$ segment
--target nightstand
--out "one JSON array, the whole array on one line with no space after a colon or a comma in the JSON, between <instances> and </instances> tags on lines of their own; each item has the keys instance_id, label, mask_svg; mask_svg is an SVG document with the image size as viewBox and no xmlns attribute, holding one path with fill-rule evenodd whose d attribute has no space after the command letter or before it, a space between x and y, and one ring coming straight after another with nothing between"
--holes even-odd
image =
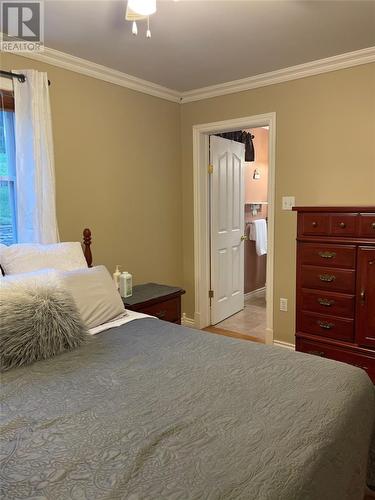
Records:
<instances>
[{"instance_id":1,"label":"nightstand","mask_svg":"<svg viewBox=\"0 0 375 500\"><path fill-rule=\"evenodd\" d=\"M182 288L153 283L147 283L133 286L133 296L122 299L127 309L151 315L163 320L174 323L181 324L181 296L186 292Z\"/></svg>"}]
</instances>

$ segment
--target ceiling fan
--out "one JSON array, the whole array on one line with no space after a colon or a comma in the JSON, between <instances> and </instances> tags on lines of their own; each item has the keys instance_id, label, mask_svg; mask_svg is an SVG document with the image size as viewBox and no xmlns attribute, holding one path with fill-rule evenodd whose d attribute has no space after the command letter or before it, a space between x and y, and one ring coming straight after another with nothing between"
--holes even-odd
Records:
<instances>
[{"instance_id":1,"label":"ceiling fan","mask_svg":"<svg viewBox=\"0 0 375 500\"><path fill-rule=\"evenodd\" d=\"M151 38L150 21L150 16L156 12L156 0L128 0L126 12L125 19L132 22L132 32L135 37L138 33L137 21L146 20L147 23L146 38Z\"/></svg>"}]
</instances>

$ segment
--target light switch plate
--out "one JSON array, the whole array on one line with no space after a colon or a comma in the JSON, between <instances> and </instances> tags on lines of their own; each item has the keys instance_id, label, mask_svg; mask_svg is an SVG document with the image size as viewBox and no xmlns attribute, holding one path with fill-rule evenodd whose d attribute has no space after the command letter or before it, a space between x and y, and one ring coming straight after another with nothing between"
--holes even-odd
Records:
<instances>
[{"instance_id":1,"label":"light switch plate","mask_svg":"<svg viewBox=\"0 0 375 500\"><path fill-rule=\"evenodd\" d=\"M284 298L280 298L280 311L287 312L288 310L288 299Z\"/></svg>"},{"instance_id":2,"label":"light switch plate","mask_svg":"<svg viewBox=\"0 0 375 500\"><path fill-rule=\"evenodd\" d=\"M292 210L292 209L295 205L295 197L293 196L283 196L282 199L282 209L285 210Z\"/></svg>"}]
</instances>

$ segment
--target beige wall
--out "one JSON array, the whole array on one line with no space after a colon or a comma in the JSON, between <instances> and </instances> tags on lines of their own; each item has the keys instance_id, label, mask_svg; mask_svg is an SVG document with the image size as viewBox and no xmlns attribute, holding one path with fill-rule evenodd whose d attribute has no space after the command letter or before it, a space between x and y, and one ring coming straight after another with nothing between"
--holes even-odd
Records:
<instances>
[{"instance_id":1,"label":"beige wall","mask_svg":"<svg viewBox=\"0 0 375 500\"><path fill-rule=\"evenodd\" d=\"M341 204L375 204L375 63L244 92L182 105L181 118L183 202L183 249L184 283L187 290L183 308L190 317L194 312L193 188L192 151L192 125L272 112L277 112L275 237L274 326L274 335L276 339L288 342L294 342L295 249L296 217L295 212L283 212L280 208L282 195L294 195L298 205ZM289 298L289 311L285 313L278 311L279 297Z\"/></svg>"},{"instance_id":2,"label":"beige wall","mask_svg":"<svg viewBox=\"0 0 375 500\"><path fill-rule=\"evenodd\" d=\"M57 214L61 240L76 240L81 238L82 229L87 226L92 228L94 263L105 263L112 272L116 264L122 264L123 269L133 273L135 281L157 281L180 285L182 278L181 182L179 124L180 112L179 105L62 69L8 54L1 54L1 67L6 70L32 68L47 72L52 83L50 90L55 151L57 194Z\"/></svg>"}]
</instances>

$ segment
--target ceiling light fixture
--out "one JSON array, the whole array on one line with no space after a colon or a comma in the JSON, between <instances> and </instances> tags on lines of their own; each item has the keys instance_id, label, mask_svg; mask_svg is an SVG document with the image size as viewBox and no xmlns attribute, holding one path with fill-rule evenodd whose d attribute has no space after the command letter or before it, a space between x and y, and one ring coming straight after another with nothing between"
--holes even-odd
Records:
<instances>
[{"instance_id":1,"label":"ceiling light fixture","mask_svg":"<svg viewBox=\"0 0 375 500\"><path fill-rule=\"evenodd\" d=\"M126 12L125 19L132 22L132 34L136 36L138 33L137 21L147 20L146 38L151 38L150 21L149 16L156 12L156 0L128 0Z\"/></svg>"},{"instance_id":2,"label":"ceiling light fixture","mask_svg":"<svg viewBox=\"0 0 375 500\"><path fill-rule=\"evenodd\" d=\"M151 38L151 34L150 27L149 17L147 17L147 25L146 38Z\"/></svg>"},{"instance_id":3,"label":"ceiling light fixture","mask_svg":"<svg viewBox=\"0 0 375 500\"><path fill-rule=\"evenodd\" d=\"M128 8L135 13L141 16L146 16L144 17L154 14L156 11L156 0L128 0Z\"/></svg>"}]
</instances>

